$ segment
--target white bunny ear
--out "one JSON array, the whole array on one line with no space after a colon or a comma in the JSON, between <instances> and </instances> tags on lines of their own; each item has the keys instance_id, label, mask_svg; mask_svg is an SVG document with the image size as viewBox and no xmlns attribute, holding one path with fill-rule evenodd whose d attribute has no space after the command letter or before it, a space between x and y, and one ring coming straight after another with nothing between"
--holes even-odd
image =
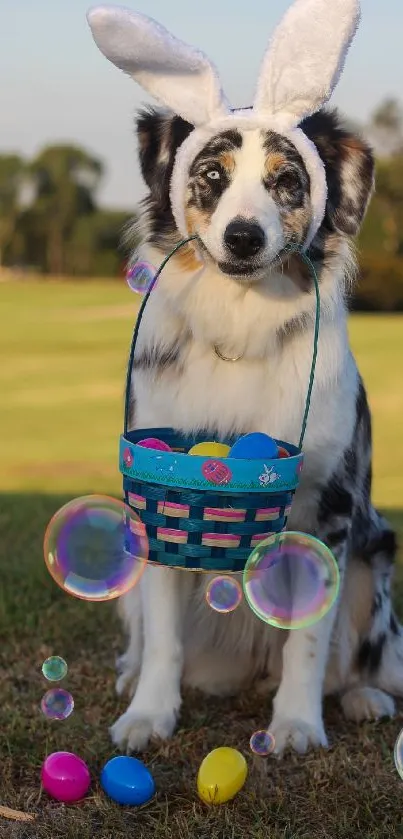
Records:
<instances>
[{"instance_id":1,"label":"white bunny ear","mask_svg":"<svg viewBox=\"0 0 403 839\"><path fill-rule=\"evenodd\" d=\"M195 126L204 124L215 117L227 114L229 110L214 66L203 53L175 38L163 27L147 16L117 6L100 6L89 10L87 17L95 42L103 54L118 67L127 73L156 99Z\"/></svg>"},{"instance_id":2,"label":"white bunny ear","mask_svg":"<svg viewBox=\"0 0 403 839\"><path fill-rule=\"evenodd\" d=\"M306 117L318 111L329 99L342 71L346 55L357 28L360 17L360 0L295 0L276 29L266 52L259 77L254 107L255 112L267 115L282 114L281 121L288 127L294 127Z\"/></svg>"}]
</instances>

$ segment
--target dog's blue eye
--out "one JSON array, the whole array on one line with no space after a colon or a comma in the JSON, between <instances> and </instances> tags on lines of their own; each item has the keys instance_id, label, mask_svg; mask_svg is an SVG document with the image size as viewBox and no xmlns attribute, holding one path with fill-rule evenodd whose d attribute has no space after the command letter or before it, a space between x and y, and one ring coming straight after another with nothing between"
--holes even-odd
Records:
<instances>
[{"instance_id":1,"label":"dog's blue eye","mask_svg":"<svg viewBox=\"0 0 403 839\"><path fill-rule=\"evenodd\" d=\"M217 169L214 169L210 170L206 173L206 177L211 180L216 180L220 179L221 176L219 170Z\"/></svg>"},{"instance_id":2,"label":"dog's blue eye","mask_svg":"<svg viewBox=\"0 0 403 839\"><path fill-rule=\"evenodd\" d=\"M276 186L283 189L287 190L291 192L296 190L301 187L301 181L299 176L297 172L291 170L280 173L278 177L277 176Z\"/></svg>"}]
</instances>

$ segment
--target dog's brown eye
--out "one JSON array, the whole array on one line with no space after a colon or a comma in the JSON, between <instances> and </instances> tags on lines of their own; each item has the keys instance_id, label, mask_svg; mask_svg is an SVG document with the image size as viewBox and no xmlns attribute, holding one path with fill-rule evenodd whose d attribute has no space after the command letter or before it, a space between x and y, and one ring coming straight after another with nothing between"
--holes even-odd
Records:
<instances>
[{"instance_id":1,"label":"dog's brown eye","mask_svg":"<svg viewBox=\"0 0 403 839\"><path fill-rule=\"evenodd\" d=\"M279 175L276 181L276 187L286 190L291 192L301 187L301 182L298 173L291 171L285 171Z\"/></svg>"}]
</instances>

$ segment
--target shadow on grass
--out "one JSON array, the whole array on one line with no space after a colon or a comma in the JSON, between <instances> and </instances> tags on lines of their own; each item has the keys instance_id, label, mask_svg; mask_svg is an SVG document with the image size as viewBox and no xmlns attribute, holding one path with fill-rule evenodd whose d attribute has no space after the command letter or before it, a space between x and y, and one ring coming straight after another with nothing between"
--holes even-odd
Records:
<instances>
[{"instance_id":1,"label":"shadow on grass","mask_svg":"<svg viewBox=\"0 0 403 839\"><path fill-rule=\"evenodd\" d=\"M43 644L54 643L63 638L63 645L68 652L76 650L76 645L95 633L94 641L98 649L102 644L95 631L96 627L105 631L114 631L116 625L110 626L111 614L111 604L91 604L68 597L58 589L46 570L43 559L43 537L50 518L63 505L75 497L74 493L62 495L22 494L0 494L0 639L5 641L10 632L17 638L24 636L32 643L34 633L39 632ZM403 537L403 511L385 511L385 515ZM397 580L403 582L403 553L400 553L396 571Z\"/></svg>"},{"instance_id":2,"label":"shadow on grass","mask_svg":"<svg viewBox=\"0 0 403 839\"><path fill-rule=\"evenodd\" d=\"M104 623L107 630L110 623L111 603L92 604L69 597L58 588L46 570L43 557L43 540L47 525L53 514L76 495L13 494L0 495L0 641L10 642L10 634L16 643L24 637L29 644L34 643L34 636L44 644L55 644L63 641L63 647L68 654L74 652L77 644L82 645L89 634L94 636L95 643L100 644L95 629Z\"/></svg>"},{"instance_id":3,"label":"shadow on grass","mask_svg":"<svg viewBox=\"0 0 403 839\"><path fill-rule=\"evenodd\" d=\"M114 690L114 658L123 643L114 603L90 604L67 596L57 587L45 569L42 548L44 532L52 515L75 494L63 495L5 494L0 499L0 801L8 806L39 814L34 826L17 827L0 819L0 837L27 839L124 839L133 833L144 839L244 839L337 839L360 836L371 839L401 835L401 783L393 766L393 745L401 725L395 721L358 727L344 722L336 702L326 704L326 724L333 748L328 752L319 751L302 758L290 756L283 761L251 759L248 744L251 732L268 724L270 717L270 700L248 695L232 699L208 699L192 693L186 697L179 731L169 744L153 745L144 757L156 778L157 798L142 810L117 807L102 794L97 779L104 762L114 754L107 727L126 708L125 700L117 700ZM233 802L218 808L205 808L197 799L195 781L199 764L209 749L225 744L239 749L248 757L249 777L246 787ZM76 807L64 807L40 795L39 772L45 754L62 749L79 753L88 763L94 780L90 797ZM68 721L51 723L39 713L40 698L49 687L40 673L43 661L51 653L65 657L70 670L62 685L74 695L76 709ZM399 558L396 591L403 606L403 555ZM397 529L403 532L403 513L394 510L388 517Z\"/></svg>"}]
</instances>

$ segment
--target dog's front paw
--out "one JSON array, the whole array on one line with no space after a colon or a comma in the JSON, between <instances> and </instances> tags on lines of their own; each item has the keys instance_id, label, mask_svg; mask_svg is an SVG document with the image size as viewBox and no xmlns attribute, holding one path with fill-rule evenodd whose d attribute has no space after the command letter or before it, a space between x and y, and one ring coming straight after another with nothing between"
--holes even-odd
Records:
<instances>
[{"instance_id":1,"label":"dog's front paw","mask_svg":"<svg viewBox=\"0 0 403 839\"><path fill-rule=\"evenodd\" d=\"M347 719L359 723L366 720L377 720L386 717L393 717L395 713L395 702L389 695L378 689L366 686L361 686L350 690L341 698L341 704L345 715Z\"/></svg>"},{"instance_id":2,"label":"dog's front paw","mask_svg":"<svg viewBox=\"0 0 403 839\"><path fill-rule=\"evenodd\" d=\"M279 756L288 748L294 749L298 753L303 754L311 747L316 747L320 746L327 747L328 743L322 720L312 721L296 718L288 718L275 715L269 729L274 738L275 748L273 752Z\"/></svg>"},{"instance_id":3,"label":"dog's front paw","mask_svg":"<svg viewBox=\"0 0 403 839\"><path fill-rule=\"evenodd\" d=\"M176 724L177 714L174 710L153 715L152 713L140 712L129 708L114 724L110 729L110 732L113 743L123 751L131 752L144 750L151 739L168 739L172 736Z\"/></svg>"}]
</instances>

